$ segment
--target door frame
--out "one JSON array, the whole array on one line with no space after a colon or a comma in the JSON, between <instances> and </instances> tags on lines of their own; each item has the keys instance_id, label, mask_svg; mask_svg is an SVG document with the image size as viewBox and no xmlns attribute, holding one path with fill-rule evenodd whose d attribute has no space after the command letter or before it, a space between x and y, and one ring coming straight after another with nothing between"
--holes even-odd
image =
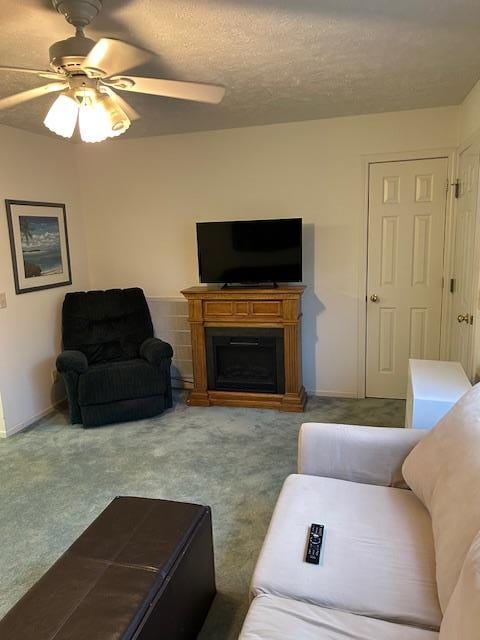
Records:
<instances>
[{"instance_id":1,"label":"door frame","mask_svg":"<svg viewBox=\"0 0 480 640\"><path fill-rule=\"evenodd\" d=\"M369 191L370 171L370 164L446 158L448 162L447 173L449 185L454 182L457 168L458 157L456 148L439 148L408 152L397 152L362 155L361 160L362 178L364 189L364 197L360 225L358 277L358 344L357 379L357 398L366 398L366 361L367 339L367 278L368 244ZM443 280L444 284L448 282L451 269L454 195L453 190L450 186L447 193L445 229L443 273ZM444 286L442 294L442 305L440 339L440 357L444 359L449 347L450 299L448 295L448 287Z\"/></svg>"}]
</instances>

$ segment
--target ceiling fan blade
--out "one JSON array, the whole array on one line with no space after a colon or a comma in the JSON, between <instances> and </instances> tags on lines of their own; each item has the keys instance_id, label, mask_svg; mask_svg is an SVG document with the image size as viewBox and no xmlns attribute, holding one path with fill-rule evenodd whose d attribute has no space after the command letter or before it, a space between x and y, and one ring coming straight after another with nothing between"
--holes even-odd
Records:
<instances>
[{"instance_id":1,"label":"ceiling fan blade","mask_svg":"<svg viewBox=\"0 0 480 640\"><path fill-rule=\"evenodd\" d=\"M131 121L138 120L140 116L136 110L127 103L123 98L113 91L109 86L103 85L102 90L106 92L118 105L124 112Z\"/></svg>"},{"instance_id":2,"label":"ceiling fan blade","mask_svg":"<svg viewBox=\"0 0 480 640\"><path fill-rule=\"evenodd\" d=\"M0 66L0 71L13 72L17 72L37 75L38 76L51 79L60 79L63 77L62 74L56 73L52 71L41 70L31 69L19 67Z\"/></svg>"},{"instance_id":3,"label":"ceiling fan blade","mask_svg":"<svg viewBox=\"0 0 480 640\"><path fill-rule=\"evenodd\" d=\"M125 77L116 76L108 78L104 81L116 89L161 96L186 100L216 104L220 103L224 96L225 90L224 86L191 82L168 80L163 79L127 76Z\"/></svg>"},{"instance_id":4,"label":"ceiling fan blade","mask_svg":"<svg viewBox=\"0 0 480 640\"><path fill-rule=\"evenodd\" d=\"M101 38L89 53L82 65L83 70L91 77L103 77L120 73L131 68L139 66L153 57L152 53L122 41L109 38Z\"/></svg>"},{"instance_id":5,"label":"ceiling fan blade","mask_svg":"<svg viewBox=\"0 0 480 640\"><path fill-rule=\"evenodd\" d=\"M0 110L9 108L30 100L34 99L53 92L61 91L64 89L68 88L68 84L64 83L52 83L32 89L1 99L0 100Z\"/></svg>"}]
</instances>

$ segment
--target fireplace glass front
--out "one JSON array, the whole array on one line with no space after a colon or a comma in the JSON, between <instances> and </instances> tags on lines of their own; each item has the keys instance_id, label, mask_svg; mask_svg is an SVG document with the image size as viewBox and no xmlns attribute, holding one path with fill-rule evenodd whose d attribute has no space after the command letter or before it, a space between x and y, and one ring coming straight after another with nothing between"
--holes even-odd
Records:
<instances>
[{"instance_id":1,"label":"fireplace glass front","mask_svg":"<svg viewBox=\"0 0 480 640\"><path fill-rule=\"evenodd\" d=\"M206 329L208 390L240 391L280 394L284 393L285 384L284 379L284 350L283 329L259 328L220 327Z\"/></svg>"}]
</instances>

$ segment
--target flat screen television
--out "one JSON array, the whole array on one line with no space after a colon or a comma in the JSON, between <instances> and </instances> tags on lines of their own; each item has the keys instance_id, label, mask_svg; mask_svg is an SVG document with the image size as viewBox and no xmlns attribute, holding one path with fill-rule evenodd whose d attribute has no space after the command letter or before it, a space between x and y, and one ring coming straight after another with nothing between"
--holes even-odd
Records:
<instances>
[{"instance_id":1,"label":"flat screen television","mask_svg":"<svg viewBox=\"0 0 480 640\"><path fill-rule=\"evenodd\" d=\"M199 274L201 283L247 284L302 282L302 218L286 219L257 220L251 221L205 222L197 223L197 237Z\"/></svg>"}]
</instances>

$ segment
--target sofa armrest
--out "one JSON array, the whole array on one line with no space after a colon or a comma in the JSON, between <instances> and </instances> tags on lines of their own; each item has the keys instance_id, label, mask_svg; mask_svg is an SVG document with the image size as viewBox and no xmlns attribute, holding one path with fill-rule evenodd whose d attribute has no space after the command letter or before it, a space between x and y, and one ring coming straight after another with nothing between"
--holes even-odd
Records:
<instances>
[{"instance_id":1,"label":"sofa armrest","mask_svg":"<svg viewBox=\"0 0 480 640\"><path fill-rule=\"evenodd\" d=\"M426 434L426 430L412 429L372 427L349 425L314 423L304 423L300 430L298 452L298 472L304 474L331 477L360 483L399 487L406 487L401 471L402 464L407 455Z\"/></svg>"},{"instance_id":2,"label":"sofa armrest","mask_svg":"<svg viewBox=\"0 0 480 640\"><path fill-rule=\"evenodd\" d=\"M152 364L158 366L164 361L172 358L173 352L171 345L157 338L149 338L144 341L140 347L140 356Z\"/></svg>"},{"instance_id":3,"label":"sofa armrest","mask_svg":"<svg viewBox=\"0 0 480 640\"><path fill-rule=\"evenodd\" d=\"M65 350L57 356L56 364L57 370L61 373L75 372L79 374L88 370L88 362L84 353L76 350Z\"/></svg>"}]
</instances>

